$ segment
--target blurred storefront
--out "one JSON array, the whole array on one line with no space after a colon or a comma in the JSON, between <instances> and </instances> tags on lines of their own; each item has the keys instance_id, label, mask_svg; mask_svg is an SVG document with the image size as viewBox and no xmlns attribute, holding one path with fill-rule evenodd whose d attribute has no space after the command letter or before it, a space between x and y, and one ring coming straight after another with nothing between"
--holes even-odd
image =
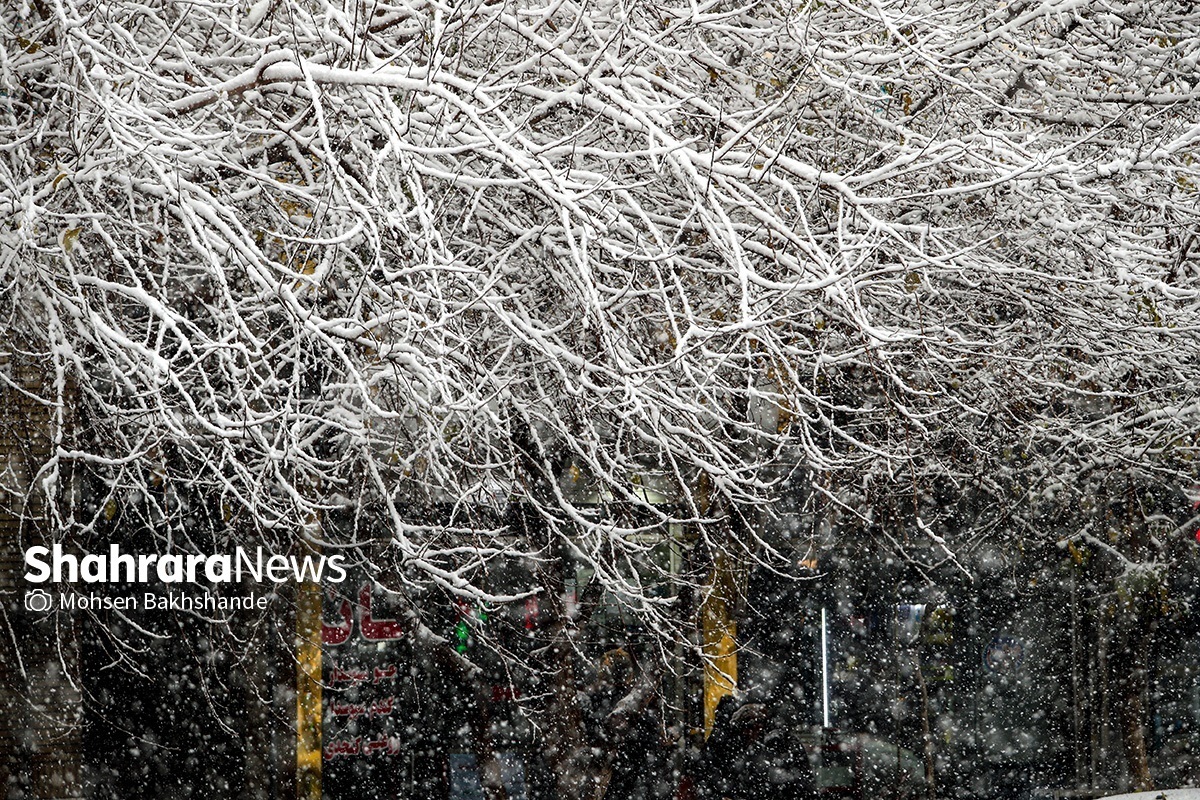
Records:
<instances>
[{"instance_id":1,"label":"blurred storefront","mask_svg":"<svg viewBox=\"0 0 1200 800\"><path fill-rule=\"evenodd\" d=\"M919 554L908 563L862 551L832 550L809 562L798 582L763 573L753 576L748 593L738 667L739 691L749 698L787 705L798 727L809 729L812 743L870 737L917 755L930 796L979 798L1096 797L1129 787L1131 778L1122 736L1128 733L1129 713L1122 707L1124 680L1140 681L1151 775L1163 786L1195 785L1200 741L1200 630L1191 600L1196 594L1195 572L1180 571L1172 593L1144 639L1144 672L1124 675L1114 648L1132 646L1113 631L1113 591L1067 554L1029 549L1016 559L982 551L971 565L944 564L931 571Z\"/></svg>"}]
</instances>

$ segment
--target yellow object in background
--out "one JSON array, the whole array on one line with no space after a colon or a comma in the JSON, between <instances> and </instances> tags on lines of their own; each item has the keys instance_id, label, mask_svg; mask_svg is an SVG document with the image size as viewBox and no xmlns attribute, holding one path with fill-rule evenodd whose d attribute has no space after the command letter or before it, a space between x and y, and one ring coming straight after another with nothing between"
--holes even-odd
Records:
<instances>
[{"instance_id":1,"label":"yellow object in background","mask_svg":"<svg viewBox=\"0 0 1200 800\"><path fill-rule=\"evenodd\" d=\"M737 627L733 612L736 594L736 579L724 554L719 554L715 563L709 590L700 608L702 639L702 649L704 657L704 728L706 737L712 733L715 711L722 697L731 694L736 690L737 678Z\"/></svg>"},{"instance_id":2,"label":"yellow object in background","mask_svg":"<svg viewBox=\"0 0 1200 800\"><path fill-rule=\"evenodd\" d=\"M296 794L297 800L321 800L322 730L322 693L321 689L322 669L321 632L322 620L322 589L318 583L302 582L297 585L296 620L297 688Z\"/></svg>"}]
</instances>

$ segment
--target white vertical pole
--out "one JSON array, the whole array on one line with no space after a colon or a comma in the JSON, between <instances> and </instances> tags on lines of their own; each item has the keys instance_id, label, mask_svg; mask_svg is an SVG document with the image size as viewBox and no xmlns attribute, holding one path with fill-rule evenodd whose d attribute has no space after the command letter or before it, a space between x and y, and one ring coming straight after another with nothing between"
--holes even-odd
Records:
<instances>
[{"instance_id":1,"label":"white vertical pole","mask_svg":"<svg viewBox=\"0 0 1200 800\"><path fill-rule=\"evenodd\" d=\"M828 664L828 646L826 608L822 606L821 611L821 652L822 674L822 697L823 727L827 729L830 727Z\"/></svg>"}]
</instances>

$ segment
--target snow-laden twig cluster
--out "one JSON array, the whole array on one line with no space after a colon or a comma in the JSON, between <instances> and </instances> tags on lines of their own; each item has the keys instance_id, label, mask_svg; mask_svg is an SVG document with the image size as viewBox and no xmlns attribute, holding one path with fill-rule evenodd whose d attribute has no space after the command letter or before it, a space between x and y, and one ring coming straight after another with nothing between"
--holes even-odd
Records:
<instances>
[{"instance_id":1,"label":"snow-laden twig cluster","mask_svg":"<svg viewBox=\"0 0 1200 800\"><path fill-rule=\"evenodd\" d=\"M206 498L234 528L285 537L332 510L351 506L386 522L407 582L489 600L479 574L493 557L546 558L547 541L504 524L505 508L525 506L630 608L666 630L670 610L645 590L647 533L679 521L719 548L729 515L766 516L787 496L876 526L902 546L880 508L948 553L947 525L973 536L992 524L1058 534L1025 497L1079 496L1092 474L1112 469L1179 483L1195 448L1197 315L1195 70L1200 17L1189 3L659 2L323 2L102 3L38 0L6 8L0 71L0 272L9 342L45 364L56 449L35 480L50 497L66 499L68 466L100 476L108 493L93 504L51 503L60 530L89 530L125 507L161 524L163 535L187 538L189 498ZM975 528L939 515L932 486L1000 504L1000 513ZM413 512L433 506L454 508L448 521Z\"/></svg>"}]
</instances>

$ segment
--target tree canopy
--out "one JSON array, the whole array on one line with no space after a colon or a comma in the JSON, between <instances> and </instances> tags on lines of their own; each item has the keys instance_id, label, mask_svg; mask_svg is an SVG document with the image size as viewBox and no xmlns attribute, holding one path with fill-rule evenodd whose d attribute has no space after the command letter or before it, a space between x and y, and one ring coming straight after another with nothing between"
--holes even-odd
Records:
<instances>
[{"instance_id":1,"label":"tree canopy","mask_svg":"<svg viewBox=\"0 0 1200 800\"><path fill-rule=\"evenodd\" d=\"M0 72L0 287L8 349L44 365L55 447L33 475L57 531L89 531L118 508L167 532L190 524L171 498L207 497L243 529L286 538L334 508L381 508L407 580L486 600L477 568L502 554L538 555L546 545L474 510L526 506L630 607L650 618L663 612L627 567L645 552L640 533L677 521L711 537L734 517L770 516L786 497L901 541L911 534L945 555L986 532L1071 536L1074 507L1114 474L1176 487L1194 479L1198 286L1195 109L1200 15L1191 3L757 2L322 2L101 3L37 0L6 6ZM944 492L998 508L983 524L949 517ZM65 474L78 468L100 477L104 496L78 503ZM437 503L456 507L452 525L426 524L408 510ZM745 525L747 556L771 558L771 544Z\"/></svg>"}]
</instances>

